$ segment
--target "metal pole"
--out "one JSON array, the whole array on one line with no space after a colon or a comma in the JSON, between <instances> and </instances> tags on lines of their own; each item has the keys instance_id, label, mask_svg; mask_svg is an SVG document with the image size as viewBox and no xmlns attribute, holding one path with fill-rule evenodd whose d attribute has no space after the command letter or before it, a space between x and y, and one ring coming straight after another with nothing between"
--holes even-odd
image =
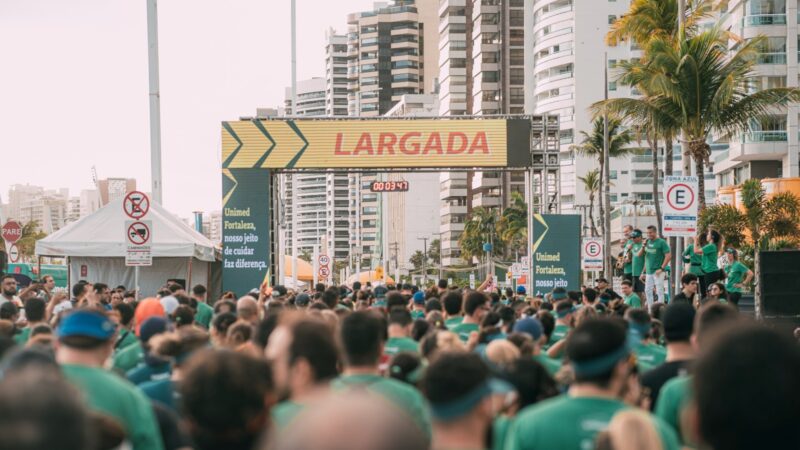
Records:
<instances>
[{"instance_id":1,"label":"metal pole","mask_svg":"<svg viewBox=\"0 0 800 450\"><path fill-rule=\"evenodd\" d=\"M526 244L528 257L527 267L528 271L526 278L526 292L530 295L534 295L533 268L534 258L532 245L533 239L533 232L534 222L533 217L534 213L533 208L533 194L532 190L533 174L533 168L531 167L525 171L525 194L528 207L527 218L527 225L528 235Z\"/></svg>"},{"instance_id":2,"label":"metal pole","mask_svg":"<svg viewBox=\"0 0 800 450\"><path fill-rule=\"evenodd\" d=\"M604 112L604 152L603 150L604 166L603 173L601 177L604 188L604 215L603 219L604 223L604 234L603 239L605 248L608 256L611 247L610 218L611 214L609 176L610 172L609 137L608 114ZM608 58L606 52L604 57L605 61L604 68L604 99L608 101ZM607 279L611 279L611 265L608 257L604 257L604 274Z\"/></svg>"},{"instance_id":3,"label":"metal pole","mask_svg":"<svg viewBox=\"0 0 800 450\"><path fill-rule=\"evenodd\" d=\"M427 278L427 269L426 265L427 255L427 245L428 237L422 237L417 240L423 240L423 248L422 271L422 284L423 288L426 284Z\"/></svg>"},{"instance_id":4,"label":"metal pole","mask_svg":"<svg viewBox=\"0 0 800 450\"><path fill-rule=\"evenodd\" d=\"M313 251L313 259L312 263L313 277L313 284L312 288L315 288L319 280L318 278L319 264L319 257L320 255L319 250L319 246L315 244Z\"/></svg>"},{"instance_id":5,"label":"metal pole","mask_svg":"<svg viewBox=\"0 0 800 450\"><path fill-rule=\"evenodd\" d=\"M161 149L160 104L158 41L157 4L157 0L147 0L148 45L149 87L150 125L151 163L151 195L154 202L160 205L162 200Z\"/></svg>"},{"instance_id":6,"label":"metal pole","mask_svg":"<svg viewBox=\"0 0 800 450\"><path fill-rule=\"evenodd\" d=\"M138 301L140 297L139 276L139 266L135 266L134 271L134 284L135 300Z\"/></svg>"},{"instance_id":7,"label":"metal pole","mask_svg":"<svg viewBox=\"0 0 800 450\"><path fill-rule=\"evenodd\" d=\"M298 274L297 266L298 248L298 240L297 217L298 213L297 206L297 178L295 174L290 175L292 182L292 227L292 258L291 263L293 288L297 290ZM296 67L296 0L291 0L291 76L292 80L291 93L292 116L297 116L297 105L296 90L297 86Z\"/></svg>"}]
</instances>

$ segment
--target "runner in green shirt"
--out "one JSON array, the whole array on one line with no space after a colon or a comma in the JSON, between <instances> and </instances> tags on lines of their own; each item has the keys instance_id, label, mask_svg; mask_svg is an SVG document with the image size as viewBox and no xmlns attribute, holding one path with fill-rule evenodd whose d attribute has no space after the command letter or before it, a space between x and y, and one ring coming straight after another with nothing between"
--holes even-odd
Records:
<instances>
[{"instance_id":1,"label":"runner in green shirt","mask_svg":"<svg viewBox=\"0 0 800 450\"><path fill-rule=\"evenodd\" d=\"M601 318L583 323L573 331L567 347L567 354L575 374L575 380L571 385L568 393L528 407L519 413L509 430L505 450L528 450L549 449L580 450L594 448L596 435L606 428L616 412L630 408L618 398L621 388L632 374L630 354L626 344L627 334L624 326L608 318ZM651 417L658 432L664 449L671 450L680 448L673 430L657 418Z\"/></svg>"},{"instance_id":2,"label":"runner in green shirt","mask_svg":"<svg viewBox=\"0 0 800 450\"><path fill-rule=\"evenodd\" d=\"M445 312L445 324L448 329L452 331L454 327L460 324L463 320L462 312L463 302L463 296L457 291L449 291L442 296L442 301Z\"/></svg>"},{"instance_id":3,"label":"runner in green shirt","mask_svg":"<svg viewBox=\"0 0 800 450\"><path fill-rule=\"evenodd\" d=\"M464 302L465 317L462 323L452 328L452 331L457 334L463 342L467 342L471 333L479 331L479 325L485 313L489 310L488 299L482 292L473 291L469 293Z\"/></svg>"},{"instance_id":4,"label":"runner in green shirt","mask_svg":"<svg viewBox=\"0 0 800 450\"><path fill-rule=\"evenodd\" d=\"M115 325L104 313L93 310L78 310L65 316L60 323L57 334L59 341L56 357L66 378L83 393L90 408L114 419L124 428L127 438L131 443L134 450L159 450L164 447L152 407L142 392L120 377L103 369L103 364L111 354L116 334Z\"/></svg>"},{"instance_id":5,"label":"runner in green shirt","mask_svg":"<svg viewBox=\"0 0 800 450\"><path fill-rule=\"evenodd\" d=\"M706 290L711 284L720 280L721 276L717 261L718 261L718 253L722 238L720 234L714 230L709 230L706 236L707 244L700 246L700 237L695 237L694 248L695 254L701 255L702 259L701 267L704 274L701 280L701 296L706 296Z\"/></svg>"},{"instance_id":6,"label":"runner in green shirt","mask_svg":"<svg viewBox=\"0 0 800 450\"><path fill-rule=\"evenodd\" d=\"M729 247L726 251L726 256L729 262L725 269L727 277L726 288L729 294L729 300L737 307L742 294L742 289L753 279L753 272L738 260L738 251Z\"/></svg>"},{"instance_id":7,"label":"runner in green shirt","mask_svg":"<svg viewBox=\"0 0 800 450\"><path fill-rule=\"evenodd\" d=\"M395 307L389 312L388 319L388 335L389 337L384 346L384 359L388 361L398 353L405 351L408 352L419 353L419 347L418 343L409 337L413 323L409 311L401 307Z\"/></svg>"},{"instance_id":8,"label":"runner in green shirt","mask_svg":"<svg viewBox=\"0 0 800 450\"><path fill-rule=\"evenodd\" d=\"M207 302L207 290L204 285L197 284L192 289L192 297L197 303L196 311L194 321L208 330L210 327L214 312L213 308Z\"/></svg>"},{"instance_id":9,"label":"runner in green shirt","mask_svg":"<svg viewBox=\"0 0 800 450\"><path fill-rule=\"evenodd\" d=\"M688 272L699 276L703 276L702 263L702 255L699 255L694 252L694 243L689 243L683 253L683 260L684 264L689 264Z\"/></svg>"},{"instance_id":10,"label":"runner in green shirt","mask_svg":"<svg viewBox=\"0 0 800 450\"><path fill-rule=\"evenodd\" d=\"M623 298L624 304L632 308L642 308L641 299L633 290L633 282L627 280L623 280L621 284L621 291Z\"/></svg>"},{"instance_id":11,"label":"runner in green shirt","mask_svg":"<svg viewBox=\"0 0 800 450\"><path fill-rule=\"evenodd\" d=\"M384 397L405 412L426 434L430 439L431 433L431 425L427 405L421 394L410 385L393 379L381 377L379 371L379 362L383 351L385 331L383 319L368 311L357 311L348 315L342 320L340 328L340 339L343 348L345 369L342 375L331 383L331 388L335 390L355 389L366 390Z\"/></svg>"}]
</instances>

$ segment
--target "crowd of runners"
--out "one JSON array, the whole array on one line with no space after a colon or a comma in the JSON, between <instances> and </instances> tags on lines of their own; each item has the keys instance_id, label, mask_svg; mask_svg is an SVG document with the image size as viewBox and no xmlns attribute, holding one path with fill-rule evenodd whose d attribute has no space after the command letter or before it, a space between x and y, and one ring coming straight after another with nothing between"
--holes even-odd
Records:
<instances>
[{"instance_id":1,"label":"crowd of runners","mask_svg":"<svg viewBox=\"0 0 800 450\"><path fill-rule=\"evenodd\" d=\"M631 229L622 262L628 277L617 294L604 278L578 292L557 288L541 297L526 295L525 289L491 289L491 278L475 291L443 281L425 290L409 285L317 286L302 293L265 285L239 297L230 291L212 300L202 284L188 288L173 282L142 300L125 288L81 281L72 287L70 296L53 292L52 279L18 290L13 276L0 278L0 450L57 449L228 449L494 449L503 450L594 449L800 449L800 434L794 428L800 421L800 347L794 338L745 318L736 310L737 294L753 274L737 266L736 250L722 252L731 264L719 272L719 235L714 232L687 251L683 289L667 304L663 284L670 250L663 240Z\"/></svg>"}]
</instances>

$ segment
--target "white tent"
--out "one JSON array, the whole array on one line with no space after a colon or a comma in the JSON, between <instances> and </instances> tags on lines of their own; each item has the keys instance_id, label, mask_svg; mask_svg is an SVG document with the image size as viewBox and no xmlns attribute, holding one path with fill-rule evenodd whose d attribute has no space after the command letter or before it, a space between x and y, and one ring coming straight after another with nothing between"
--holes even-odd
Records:
<instances>
[{"instance_id":1,"label":"white tent","mask_svg":"<svg viewBox=\"0 0 800 450\"><path fill-rule=\"evenodd\" d=\"M123 285L129 288L134 286L134 268L124 266L127 246L125 222L131 219L123 213L122 199L117 199L90 215L70 224L36 243L35 251L37 256L67 256L71 283L81 279L105 283L111 286ZM140 292L145 296L153 295L169 279L184 280L186 285L203 284L209 288L209 299L221 289L221 275L218 250L211 241L160 206L151 202L150 210L144 219L152 222L150 244L153 262L153 266L140 268L139 279Z\"/></svg>"}]
</instances>

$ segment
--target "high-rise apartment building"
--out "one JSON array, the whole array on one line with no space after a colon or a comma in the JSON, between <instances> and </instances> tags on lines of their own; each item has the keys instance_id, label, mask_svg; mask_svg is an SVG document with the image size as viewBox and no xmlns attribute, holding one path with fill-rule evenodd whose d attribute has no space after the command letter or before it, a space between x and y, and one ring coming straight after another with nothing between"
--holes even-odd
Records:
<instances>
[{"instance_id":1,"label":"high-rise apartment building","mask_svg":"<svg viewBox=\"0 0 800 450\"><path fill-rule=\"evenodd\" d=\"M4 209L7 215L6 219L16 220L25 225L34 221L37 225L37 230L49 234L60 229L69 222L70 214L70 203L67 189L47 190L39 186L23 185L11 185L9 192L9 203Z\"/></svg>"},{"instance_id":2,"label":"high-rise apartment building","mask_svg":"<svg viewBox=\"0 0 800 450\"><path fill-rule=\"evenodd\" d=\"M325 251L335 260L346 260L349 243L347 216L347 188L348 178L346 174L320 173L283 174L282 190L280 194L286 206L284 210L286 227L285 243L286 253L290 251L294 237L292 226L295 212L297 216L297 244L299 254L313 255L314 246L319 246L320 251ZM297 86L297 117L326 117L328 90L329 86L338 86L341 82L327 77L298 81ZM289 116L292 112L291 88L286 89L285 110ZM292 192L296 183L297 193ZM334 76L334 70L329 75Z\"/></svg>"},{"instance_id":3,"label":"high-rise apartment building","mask_svg":"<svg viewBox=\"0 0 800 450\"><path fill-rule=\"evenodd\" d=\"M435 92L438 71L438 0L395 0L392 4L376 2L373 10L348 15L347 54L347 76L348 112L350 116L363 117L375 117L387 114L405 95ZM378 194L369 191L371 183L380 179L378 172L364 172L349 174L349 228L350 252L354 269L373 267L387 256L380 241L380 200Z\"/></svg>"},{"instance_id":4,"label":"high-rise apartment building","mask_svg":"<svg viewBox=\"0 0 800 450\"><path fill-rule=\"evenodd\" d=\"M532 0L532 12L528 18L531 32L526 36L525 51L533 74L526 80L525 99L526 111L536 114L552 114L560 117L560 191L562 212L574 214L589 204L588 195L578 178L598 166L597 161L578 154L574 147L582 142L581 132L591 133L593 119L588 109L593 103L603 100L607 87L609 98L639 96L638 90L616 82L620 74L617 63L640 58L643 52L635 43L624 41L615 46L607 46L604 39L612 23L628 11L630 0L589 2L572 0ZM653 203L652 183L654 175L652 165L653 157L645 142L632 144L634 155L623 158L612 158L610 166L612 206L636 201L640 204ZM715 188L711 172L705 174L707 196L713 197ZM676 145L674 151L674 174L680 174L680 146ZM659 166L663 169L664 148L662 143L658 150ZM725 151L726 144L712 146L715 155ZM609 71L608 86L604 84L604 71L607 66Z\"/></svg>"},{"instance_id":5,"label":"high-rise apartment building","mask_svg":"<svg viewBox=\"0 0 800 450\"><path fill-rule=\"evenodd\" d=\"M326 112L326 116L347 116L348 112L347 65L348 61L347 50L347 35L337 35L333 29L329 29L326 33L326 59L325 64L326 72L325 76Z\"/></svg>"},{"instance_id":6,"label":"high-rise apartment building","mask_svg":"<svg viewBox=\"0 0 800 450\"><path fill-rule=\"evenodd\" d=\"M778 87L798 87L798 60L800 56L800 38L798 34L800 19L800 3L796 0L731 0L723 16L724 28L746 40L762 35L767 37L763 49L756 57L756 70L759 80L754 89ZM729 149L712 158L714 172L718 186L737 185L750 178L787 177L800 177L798 147L798 117L800 109L796 103L786 108L776 107L771 115L763 120L753 120L750 132L732 139L728 143Z\"/></svg>"},{"instance_id":7,"label":"high-rise apartment building","mask_svg":"<svg viewBox=\"0 0 800 450\"><path fill-rule=\"evenodd\" d=\"M440 90L440 115L463 115L485 116L503 114L523 114L525 104L525 0L440 0L439 12L440 52L439 68ZM467 262L461 260L458 242L468 213L473 207L500 208L510 203L512 192L524 193L524 173L488 171L442 173L440 177L442 256L444 265L460 265Z\"/></svg>"}]
</instances>

